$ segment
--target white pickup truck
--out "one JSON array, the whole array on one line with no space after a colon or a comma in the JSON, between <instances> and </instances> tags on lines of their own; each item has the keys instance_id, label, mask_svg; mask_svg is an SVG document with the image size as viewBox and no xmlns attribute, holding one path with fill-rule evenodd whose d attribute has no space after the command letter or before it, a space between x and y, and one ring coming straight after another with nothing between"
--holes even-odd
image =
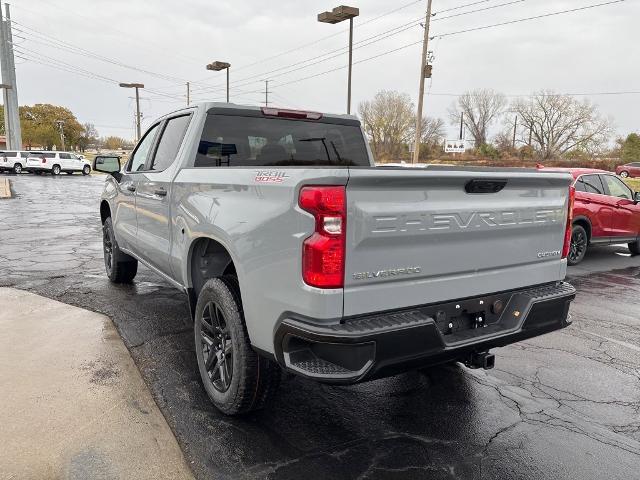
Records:
<instances>
[{"instance_id":1,"label":"white pickup truck","mask_svg":"<svg viewBox=\"0 0 640 480\"><path fill-rule=\"evenodd\" d=\"M340 384L353 383L438 364L459 361L472 368L492 368L495 359L488 350L566 327L575 289L564 281L571 230L571 178L568 174L521 169L456 168L376 168L358 120L350 116L213 103L203 103L168 114L152 124L123 167L118 157L98 156L93 168L108 173L100 205L106 273L113 282L132 282L140 261L187 295L194 324L195 351L203 385L214 404L226 414L239 414L261 407L274 392L282 369L318 381Z\"/></svg>"}]
</instances>

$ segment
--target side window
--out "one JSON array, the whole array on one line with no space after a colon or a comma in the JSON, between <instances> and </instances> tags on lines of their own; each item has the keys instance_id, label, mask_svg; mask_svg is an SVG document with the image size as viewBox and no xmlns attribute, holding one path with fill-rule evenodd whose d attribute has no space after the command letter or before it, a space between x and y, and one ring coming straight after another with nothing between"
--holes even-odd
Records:
<instances>
[{"instance_id":1,"label":"side window","mask_svg":"<svg viewBox=\"0 0 640 480\"><path fill-rule=\"evenodd\" d=\"M59 156L60 159L69 159L71 158L70 154L66 153L60 153Z\"/></svg>"},{"instance_id":2,"label":"side window","mask_svg":"<svg viewBox=\"0 0 640 480\"><path fill-rule=\"evenodd\" d=\"M4 152L4 156L7 157L14 157L18 156L17 152Z\"/></svg>"},{"instance_id":3,"label":"side window","mask_svg":"<svg viewBox=\"0 0 640 480\"><path fill-rule=\"evenodd\" d=\"M575 190L581 192L586 192L586 188L584 182L582 178L578 178L575 183L574 186Z\"/></svg>"},{"instance_id":4,"label":"side window","mask_svg":"<svg viewBox=\"0 0 640 480\"><path fill-rule=\"evenodd\" d=\"M626 185L626 184L617 178L611 175L603 175L602 178L606 186L608 191L608 195L620 198L631 200L633 199L633 195L630 189Z\"/></svg>"},{"instance_id":5,"label":"side window","mask_svg":"<svg viewBox=\"0 0 640 480\"><path fill-rule=\"evenodd\" d=\"M151 152L159 125L158 123L149 129L137 147L130 160L126 171L134 172L143 171L145 167L145 164Z\"/></svg>"},{"instance_id":6,"label":"side window","mask_svg":"<svg viewBox=\"0 0 640 480\"><path fill-rule=\"evenodd\" d=\"M179 116L168 120L158 144L151 168L151 170L158 171L164 170L174 162L185 135L191 116L189 115Z\"/></svg>"},{"instance_id":7,"label":"side window","mask_svg":"<svg viewBox=\"0 0 640 480\"><path fill-rule=\"evenodd\" d=\"M580 178L584 184L585 192L604 195L604 189L601 181L599 175L585 175Z\"/></svg>"}]
</instances>

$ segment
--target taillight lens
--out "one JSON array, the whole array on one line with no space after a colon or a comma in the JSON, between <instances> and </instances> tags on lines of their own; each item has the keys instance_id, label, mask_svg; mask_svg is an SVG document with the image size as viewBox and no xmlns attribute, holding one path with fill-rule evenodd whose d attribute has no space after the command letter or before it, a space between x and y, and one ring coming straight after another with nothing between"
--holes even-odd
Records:
<instances>
[{"instance_id":1,"label":"taillight lens","mask_svg":"<svg viewBox=\"0 0 640 480\"><path fill-rule=\"evenodd\" d=\"M47 158L43 157L42 156L41 163L46 163L46 159Z\"/></svg>"},{"instance_id":2,"label":"taillight lens","mask_svg":"<svg viewBox=\"0 0 640 480\"><path fill-rule=\"evenodd\" d=\"M575 189L572 185L569 188L569 197L568 206L567 221L565 233L564 242L562 253L562 258L567 258L570 250L571 244L572 230L573 210L575 198Z\"/></svg>"},{"instance_id":3,"label":"taillight lens","mask_svg":"<svg viewBox=\"0 0 640 480\"><path fill-rule=\"evenodd\" d=\"M344 282L345 247L346 229L346 194L344 186L305 186L300 190L299 199L299 207L315 216L315 232L303 242L302 259L302 274L304 282L309 285L320 288L343 288Z\"/></svg>"}]
</instances>

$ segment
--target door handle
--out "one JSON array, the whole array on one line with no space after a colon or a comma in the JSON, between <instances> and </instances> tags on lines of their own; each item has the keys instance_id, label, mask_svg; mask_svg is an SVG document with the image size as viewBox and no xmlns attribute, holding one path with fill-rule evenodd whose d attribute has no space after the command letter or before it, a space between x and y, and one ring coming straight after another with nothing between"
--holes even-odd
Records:
<instances>
[{"instance_id":1,"label":"door handle","mask_svg":"<svg viewBox=\"0 0 640 480\"><path fill-rule=\"evenodd\" d=\"M167 190L163 189L157 189L154 191L155 195L162 196L166 196L167 194Z\"/></svg>"},{"instance_id":2,"label":"door handle","mask_svg":"<svg viewBox=\"0 0 640 480\"><path fill-rule=\"evenodd\" d=\"M128 185L127 184L126 189L131 192L135 192L136 191L136 187L133 185Z\"/></svg>"}]
</instances>

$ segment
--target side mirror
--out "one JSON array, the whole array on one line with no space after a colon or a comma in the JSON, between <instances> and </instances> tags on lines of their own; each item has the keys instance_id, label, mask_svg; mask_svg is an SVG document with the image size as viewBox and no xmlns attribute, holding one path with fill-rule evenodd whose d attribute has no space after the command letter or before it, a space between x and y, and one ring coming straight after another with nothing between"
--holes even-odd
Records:
<instances>
[{"instance_id":1,"label":"side mirror","mask_svg":"<svg viewBox=\"0 0 640 480\"><path fill-rule=\"evenodd\" d=\"M114 156L96 156L93 162L93 170L111 175L119 181L121 177L120 169L121 171L120 157Z\"/></svg>"},{"instance_id":2,"label":"side mirror","mask_svg":"<svg viewBox=\"0 0 640 480\"><path fill-rule=\"evenodd\" d=\"M640 192L635 192L634 195L634 202L635 204L639 204L640 202Z\"/></svg>"}]
</instances>

